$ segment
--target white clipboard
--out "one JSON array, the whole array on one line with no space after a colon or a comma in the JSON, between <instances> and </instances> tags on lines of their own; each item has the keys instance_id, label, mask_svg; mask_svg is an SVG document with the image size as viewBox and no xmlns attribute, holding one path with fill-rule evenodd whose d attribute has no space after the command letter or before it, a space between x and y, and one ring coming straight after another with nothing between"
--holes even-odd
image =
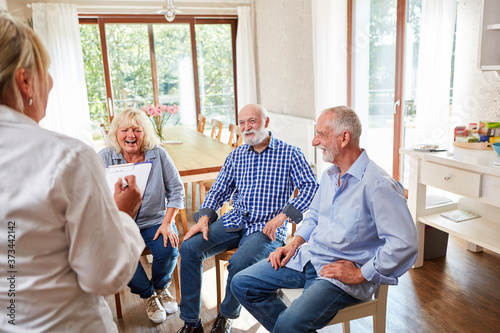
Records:
<instances>
[{"instance_id":1,"label":"white clipboard","mask_svg":"<svg viewBox=\"0 0 500 333\"><path fill-rule=\"evenodd\" d=\"M125 176L132 175L136 176L136 183L140 191L142 197L144 193L147 183L152 165L152 160L147 162L137 163L136 164L132 163L116 165L113 165L106 168L106 180L112 194L114 194L114 187L119 178L124 179Z\"/></svg>"}]
</instances>

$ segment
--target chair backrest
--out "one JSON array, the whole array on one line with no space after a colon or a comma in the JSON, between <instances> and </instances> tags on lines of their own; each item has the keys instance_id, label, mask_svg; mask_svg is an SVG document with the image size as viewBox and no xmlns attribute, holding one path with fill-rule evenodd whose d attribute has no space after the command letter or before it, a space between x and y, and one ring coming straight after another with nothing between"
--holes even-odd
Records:
<instances>
[{"instance_id":1,"label":"chair backrest","mask_svg":"<svg viewBox=\"0 0 500 333\"><path fill-rule=\"evenodd\" d=\"M106 127L102 122L100 125L100 130L103 137L105 143L107 143L107 139L108 129Z\"/></svg>"},{"instance_id":2,"label":"chair backrest","mask_svg":"<svg viewBox=\"0 0 500 333\"><path fill-rule=\"evenodd\" d=\"M241 145L243 140L242 139L241 132L239 126L232 124L230 124L229 127L229 138L228 145L232 146L233 147L237 147Z\"/></svg>"},{"instance_id":3,"label":"chair backrest","mask_svg":"<svg viewBox=\"0 0 500 333\"><path fill-rule=\"evenodd\" d=\"M205 125L206 121L206 117L201 114L198 115L198 120L197 131L201 133L204 133Z\"/></svg>"},{"instance_id":4,"label":"chair backrest","mask_svg":"<svg viewBox=\"0 0 500 333\"><path fill-rule=\"evenodd\" d=\"M212 126L211 137L216 140L219 141L221 140L222 131L223 125L223 123L215 119L212 119L211 124Z\"/></svg>"}]
</instances>

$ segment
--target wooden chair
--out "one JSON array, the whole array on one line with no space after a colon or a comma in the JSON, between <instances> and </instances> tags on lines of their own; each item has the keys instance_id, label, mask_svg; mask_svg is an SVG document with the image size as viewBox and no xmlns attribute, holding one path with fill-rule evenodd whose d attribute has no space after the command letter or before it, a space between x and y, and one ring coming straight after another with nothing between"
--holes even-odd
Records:
<instances>
[{"instance_id":1,"label":"wooden chair","mask_svg":"<svg viewBox=\"0 0 500 333\"><path fill-rule=\"evenodd\" d=\"M375 333L383 333L385 332L388 285L380 285L372 300L347 307L339 311L337 314L327 326L342 323L344 333L350 333L350 321L352 320L359 319L364 317L373 316L373 328ZM288 306L303 293L303 289L281 289L278 294Z\"/></svg>"},{"instance_id":2,"label":"wooden chair","mask_svg":"<svg viewBox=\"0 0 500 333\"><path fill-rule=\"evenodd\" d=\"M223 128L223 123L215 119L212 119L211 123L212 127L211 136L212 138L218 141L221 141L222 130Z\"/></svg>"},{"instance_id":3,"label":"wooden chair","mask_svg":"<svg viewBox=\"0 0 500 333\"><path fill-rule=\"evenodd\" d=\"M179 257L176 266L174 269L171 280L173 281L175 290L175 296L177 303L180 303L180 261ZM180 217L183 233L181 236L179 233L179 247L183 237L188 231L186 214L186 210L182 208L179 212L176 217ZM114 295L115 297L115 302L117 317L118 319L122 318L122 309L121 304L120 291ZM141 255L141 257L151 255L150 251L146 246Z\"/></svg>"},{"instance_id":4,"label":"wooden chair","mask_svg":"<svg viewBox=\"0 0 500 333\"><path fill-rule=\"evenodd\" d=\"M217 313L219 313L221 303L223 298L225 287L224 271L227 267L229 260L235 252L236 252L237 248L222 252L216 255L215 256L216 279L217 297ZM288 235L287 239L287 243L294 235L297 227L295 223L291 222L291 234ZM298 189L294 189L293 197L297 197L298 193ZM232 208L224 206L223 209L229 210ZM221 208L221 215L223 214Z\"/></svg>"},{"instance_id":5,"label":"wooden chair","mask_svg":"<svg viewBox=\"0 0 500 333\"><path fill-rule=\"evenodd\" d=\"M206 117L201 114L198 115L198 120L197 131L201 133L202 134L204 134L205 125L206 121ZM193 182L191 183L192 193L192 209L195 210L196 208L196 189L198 182ZM187 182L183 185L185 186L185 191L187 197Z\"/></svg>"},{"instance_id":6,"label":"wooden chair","mask_svg":"<svg viewBox=\"0 0 500 333\"><path fill-rule=\"evenodd\" d=\"M198 115L198 120L197 131L203 134L204 132L206 120L206 117L201 114Z\"/></svg>"},{"instance_id":7,"label":"wooden chair","mask_svg":"<svg viewBox=\"0 0 500 333\"><path fill-rule=\"evenodd\" d=\"M105 143L107 143L107 138L108 130L104 123L101 123L99 129L100 127L101 134Z\"/></svg>"},{"instance_id":8,"label":"wooden chair","mask_svg":"<svg viewBox=\"0 0 500 333\"><path fill-rule=\"evenodd\" d=\"M241 132L239 126L232 124L230 124L229 127L229 138L228 145L232 146L233 147L237 147L241 145L242 143L242 139Z\"/></svg>"},{"instance_id":9,"label":"wooden chair","mask_svg":"<svg viewBox=\"0 0 500 333\"><path fill-rule=\"evenodd\" d=\"M230 123L229 128L229 136L228 145L229 145L233 147L237 147L241 145L243 141L242 139L241 132L239 126ZM200 182L200 206L203 201L204 201L206 194L210 189L214 181L215 180L210 180L208 181L204 181ZM195 204L193 201L193 209L195 209Z\"/></svg>"},{"instance_id":10,"label":"wooden chair","mask_svg":"<svg viewBox=\"0 0 500 333\"><path fill-rule=\"evenodd\" d=\"M223 123L217 120L213 119L211 122L212 125L211 136L214 139L220 141L222 133ZM201 194L202 181L192 182L192 209L195 210L196 208L196 190L198 184L200 187L200 205L202 201ZM206 120L204 116L200 114L198 117L198 132L203 134Z\"/></svg>"}]
</instances>

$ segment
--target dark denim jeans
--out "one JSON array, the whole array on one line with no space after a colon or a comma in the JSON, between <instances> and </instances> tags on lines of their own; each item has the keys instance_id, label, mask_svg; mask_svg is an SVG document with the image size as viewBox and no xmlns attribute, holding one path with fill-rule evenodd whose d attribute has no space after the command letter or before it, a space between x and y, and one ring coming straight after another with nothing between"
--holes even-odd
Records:
<instances>
[{"instance_id":1,"label":"dark denim jeans","mask_svg":"<svg viewBox=\"0 0 500 333\"><path fill-rule=\"evenodd\" d=\"M162 234L154 242L153 239L157 230L161 224L159 224L140 231L146 245L152 253L153 259L152 265L151 280L148 277L141 263L139 261L137 269L132 279L128 285L130 288L132 293L140 295L141 298L148 298L154 293L154 289L164 289L167 285L171 278L172 273L175 267L179 253L178 248L173 248L170 242L168 242L168 246L164 248L164 239ZM175 223L172 223L174 229L177 234Z\"/></svg>"},{"instance_id":2,"label":"dark denim jeans","mask_svg":"<svg viewBox=\"0 0 500 333\"><path fill-rule=\"evenodd\" d=\"M233 296L230 287L233 276L238 272L265 258L278 247L284 245L281 240L272 241L261 232L256 232L244 237L245 230L234 232L227 232L223 226L223 220L221 218L209 225L208 241L204 241L201 232L183 242L180 250L181 256L181 291L180 318L189 323L196 323L200 317L201 305L201 294L203 267L203 260L225 251L236 248L238 249L229 261L227 285L224 299L220 308L220 313L227 318L234 319L238 317L242 306Z\"/></svg>"},{"instance_id":3,"label":"dark denim jeans","mask_svg":"<svg viewBox=\"0 0 500 333\"><path fill-rule=\"evenodd\" d=\"M293 270L285 267L275 270L267 260L262 261L240 272L233 278L231 287L233 294L246 309L270 332L289 333L298 333L313 332L327 325L340 309L346 307L361 302L327 280L319 279L313 266L309 261L302 272ZM304 288L303 294L288 307L275 291L282 288Z\"/></svg>"}]
</instances>

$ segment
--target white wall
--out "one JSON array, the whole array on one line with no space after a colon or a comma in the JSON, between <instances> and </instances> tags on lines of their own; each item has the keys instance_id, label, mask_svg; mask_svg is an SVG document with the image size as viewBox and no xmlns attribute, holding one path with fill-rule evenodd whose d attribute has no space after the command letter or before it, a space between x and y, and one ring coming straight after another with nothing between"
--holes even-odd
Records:
<instances>
[{"instance_id":1,"label":"white wall","mask_svg":"<svg viewBox=\"0 0 500 333\"><path fill-rule=\"evenodd\" d=\"M454 95L451 118L451 122L453 126L460 125L466 125L470 122L485 121L500 121L500 78L496 72L484 72L478 69L478 65L480 25L481 12L482 10L481 0L458 0L456 45L455 60Z\"/></svg>"},{"instance_id":2,"label":"white wall","mask_svg":"<svg viewBox=\"0 0 500 333\"><path fill-rule=\"evenodd\" d=\"M258 95L259 103L263 105L271 112L311 119L315 119L312 43L312 32L311 1L285 0L255 0L256 56Z\"/></svg>"}]
</instances>

